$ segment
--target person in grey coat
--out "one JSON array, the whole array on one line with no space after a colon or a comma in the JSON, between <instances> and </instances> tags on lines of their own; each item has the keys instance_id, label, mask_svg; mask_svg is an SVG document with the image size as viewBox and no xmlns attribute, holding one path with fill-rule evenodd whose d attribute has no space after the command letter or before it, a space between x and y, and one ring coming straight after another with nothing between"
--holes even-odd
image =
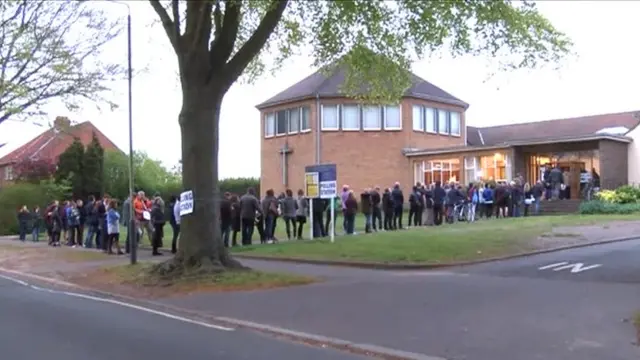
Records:
<instances>
[{"instance_id":1,"label":"person in grey coat","mask_svg":"<svg viewBox=\"0 0 640 360\"><path fill-rule=\"evenodd\" d=\"M297 202L296 207L297 239L302 241L302 235L304 224L306 223L309 210L309 206L308 199L304 198L304 193L301 188L298 192L298 197L296 201Z\"/></svg>"},{"instance_id":2,"label":"person in grey coat","mask_svg":"<svg viewBox=\"0 0 640 360\"><path fill-rule=\"evenodd\" d=\"M282 208L282 216L285 222L286 227L287 239L290 240L292 239L292 234L291 230L293 229L293 234L294 238L296 234L296 220L297 200L293 197L293 193L291 189L286 189L286 196L281 200Z\"/></svg>"},{"instance_id":3,"label":"person in grey coat","mask_svg":"<svg viewBox=\"0 0 640 360\"><path fill-rule=\"evenodd\" d=\"M251 245L253 235L254 227L259 225L256 224L256 217L262 215L262 210L259 201L255 195L255 191L253 188L249 188L246 194L241 197L239 201L241 222L241 229L242 245ZM263 230L259 229L259 233Z\"/></svg>"}]
</instances>

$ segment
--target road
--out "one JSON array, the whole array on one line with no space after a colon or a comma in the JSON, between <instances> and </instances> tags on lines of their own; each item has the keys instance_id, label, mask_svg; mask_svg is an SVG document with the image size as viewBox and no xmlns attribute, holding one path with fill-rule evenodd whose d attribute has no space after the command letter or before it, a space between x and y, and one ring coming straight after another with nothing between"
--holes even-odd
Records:
<instances>
[{"instance_id":1,"label":"road","mask_svg":"<svg viewBox=\"0 0 640 360\"><path fill-rule=\"evenodd\" d=\"M47 359L52 360L148 360L167 360L186 359L197 360L289 359L322 360L326 359L347 360L364 359L356 355L279 340L256 333L236 329L231 331L215 329L113 304L34 289L0 278L0 358L15 360Z\"/></svg>"}]
</instances>

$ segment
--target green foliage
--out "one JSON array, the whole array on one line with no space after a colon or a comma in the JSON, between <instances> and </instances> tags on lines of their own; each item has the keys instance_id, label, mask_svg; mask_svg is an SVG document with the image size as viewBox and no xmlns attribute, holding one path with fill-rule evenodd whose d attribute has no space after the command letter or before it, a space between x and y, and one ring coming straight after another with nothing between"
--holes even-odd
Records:
<instances>
[{"instance_id":1,"label":"green foliage","mask_svg":"<svg viewBox=\"0 0 640 360\"><path fill-rule=\"evenodd\" d=\"M77 198L83 198L84 194L84 179L85 175L84 166L84 160L85 150L83 145L78 138L75 138L69 147L59 156L55 178L56 182L69 181L71 184L73 196Z\"/></svg>"},{"instance_id":2,"label":"green foliage","mask_svg":"<svg viewBox=\"0 0 640 360\"><path fill-rule=\"evenodd\" d=\"M55 199L64 199L68 197L71 191L71 187L67 182L57 183L50 181L44 181L39 184L25 183L20 183L5 187L0 190L0 222L0 235L14 234L18 232L16 215L19 209L25 204L31 210L38 205L42 210Z\"/></svg>"},{"instance_id":3,"label":"green foliage","mask_svg":"<svg viewBox=\"0 0 640 360\"><path fill-rule=\"evenodd\" d=\"M227 192L238 195L242 195L246 193L247 189L250 187L254 188L257 194L261 194L260 189L260 180L257 178L228 178L219 181L219 187L221 193Z\"/></svg>"},{"instance_id":4,"label":"green foliage","mask_svg":"<svg viewBox=\"0 0 640 360\"><path fill-rule=\"evenodd\" d=\"M2 69L2 82L0 86L0 123L9 119L23 120L46 114L43 108L52 100L61 101L71 110L79 108L84 100L88 100L115 106L103 96L107 94L107 83L124 74L124 69L116 64L107 62L102 52L105 45L118 35L122 29L119 21L113 22L113 17L83 1L69 0L49 1L45 0L5 1L0 2L0 23L2 30L2 45L0 49L0 65Z\"/></svg>"},{"instance_id":5,"label":"green foliage","mask_svg":"<svg viewBox=\"0 0 640 360\"><path fill-rule=\"evenodd\" d=\"M104 151L95 133L93 133L91 143L87 146L84 158L83 165L84 186L83 191L84 195L86 196L90 195L99 196L103 194L104 180Z\"/></svg>"},{"instance_id":6,"label":"green foliage","mask_svg":"<svg viewBox=\"0 0 640 360\"><path fill-rule=\"evenodd\" d=\"M597 195L598 199L603 202L615 204L632 204L640 202L640 187L635 186L631 185L626 185L618 188L614 190L604 190L600 191Z\"/></svg>"},{"instance_id":7,"label":"green foliage","mask_svg":"<svg viewBox=\"0 0 640 360\"><path fill-rule=\"evenodd\" d=\"M591 201L583 202L580 204L579 213L582 214L592 215L597 214L630 214L640 212L640 203L623 203L625 204L607 202L599 200L595 200Z\"/></svg>"}]
</instances>

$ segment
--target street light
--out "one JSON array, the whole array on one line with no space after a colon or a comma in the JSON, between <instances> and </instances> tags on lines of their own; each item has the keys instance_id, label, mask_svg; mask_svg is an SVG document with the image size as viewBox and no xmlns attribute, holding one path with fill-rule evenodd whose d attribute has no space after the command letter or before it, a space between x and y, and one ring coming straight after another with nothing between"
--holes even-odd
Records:
<instances>
[{"instance_id":1,"label":"street light","mask_svg":"<svg viewBox=\"0 0 640 360\"><path fill-rule=\"evenodd\" d=\"M127 59L128 67L127 71L128 85L128 117L129 139L129 162L128 166L129 178L129 197L134 193L134 177L133 154L133 136L132 91L132 24L131 10L129 4L125 2L114 0L107 0L107 2L127 7ZM137 230L135 224L134 204L132 198L129 205L128 234L129 239L130 261L132 265L137 263ZM83 2L87 0L79 0Z\"/></svg>"}]
</instances>

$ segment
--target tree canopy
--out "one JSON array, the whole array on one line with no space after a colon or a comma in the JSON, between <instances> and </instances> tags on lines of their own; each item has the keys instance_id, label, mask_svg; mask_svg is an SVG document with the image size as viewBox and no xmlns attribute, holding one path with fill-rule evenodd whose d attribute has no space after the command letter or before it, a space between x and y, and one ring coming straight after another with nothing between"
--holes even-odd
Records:
<instances>
[{"instance_id":1,"label":"tree canopy","mask_svg":"<svg viewBox=\"0 0 640 360\"><path fill-rule=\"evenodd\" d=\"M49 1L45 0L1 0L0 8L0 124L8 119L21 120L45 114L44 106L52 100L60 100L72 110L77 109L83 100L113 105L105 96L109 81L119 78L123 73L123 68L116 64L105 61L102 51L107 43L117 36L122 28L117 21L112 21L100 10L83 2L74 0Z\"/></svg>"}]
</instances>

